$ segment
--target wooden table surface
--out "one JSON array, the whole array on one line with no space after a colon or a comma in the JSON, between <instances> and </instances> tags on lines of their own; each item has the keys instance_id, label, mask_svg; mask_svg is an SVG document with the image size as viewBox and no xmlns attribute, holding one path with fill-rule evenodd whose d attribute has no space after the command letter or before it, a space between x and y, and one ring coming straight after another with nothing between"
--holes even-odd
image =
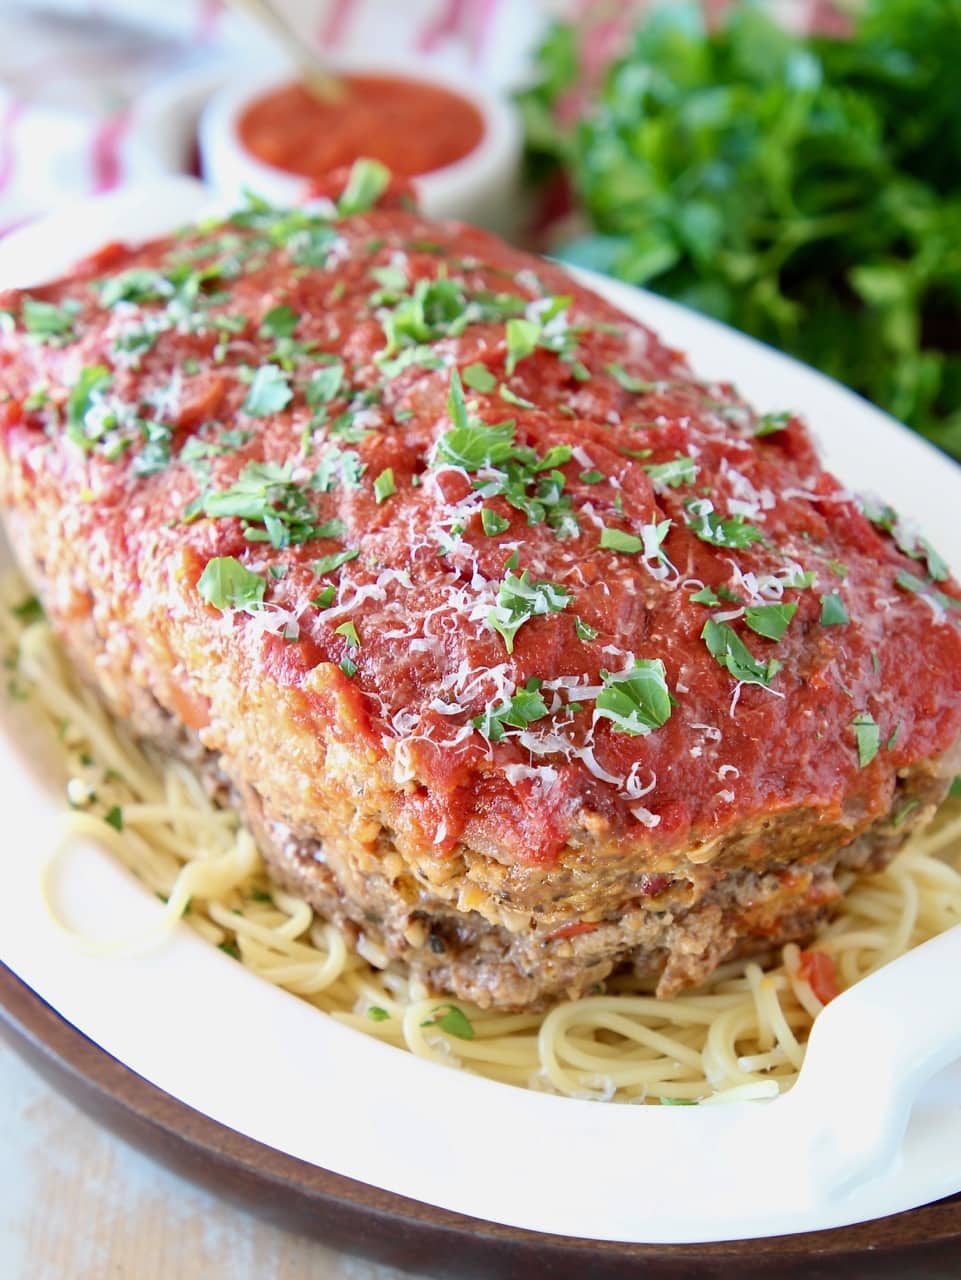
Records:
<instances>
[{"instance_id":1,"label":"wooden table surface","mask_svg":"<svg viewBox=\"0 0 961 1280\"><path fill-rule=\"evenodd\" d=\"M401 1272L336 1253L270 1225L184 1181L118 1140L57 1094L0 1039L0 1278L9 1280L248 1280L405 1280Z\"/></svg>"}]
</instances>

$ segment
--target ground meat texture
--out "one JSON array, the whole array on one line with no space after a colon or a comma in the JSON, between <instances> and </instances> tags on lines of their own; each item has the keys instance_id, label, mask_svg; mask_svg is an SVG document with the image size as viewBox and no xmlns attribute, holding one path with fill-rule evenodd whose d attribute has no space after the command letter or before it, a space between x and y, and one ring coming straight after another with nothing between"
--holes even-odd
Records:
<instances>
[{"instance_id":1,"label":"ground meat texture","mask_svg":"<svg viewBox=\"0 0 961 1280\"><path fill-rule=\"evenodd\" d=\"M935 551L888 507L861 501L821 468L805 426L790 414L757 416L729 386L698 382L681 354L554 267L461 224L428 222L391 191L375 204L355 182L347 207L325 197L297 212L260 208L138 248L109 246L58 283L0 296L0 495L11 540L79 671L139 736L182 754L229 793L259 838L272 875L346 928L366 956L403 959L431 988L514 1009L580 993L627 965L665 996L703 980L723 959L806 938L838 901L837 868L884 865L910 832L929 819L958 765L961 701L960 591Z\"/></svg>"}]
</instances>

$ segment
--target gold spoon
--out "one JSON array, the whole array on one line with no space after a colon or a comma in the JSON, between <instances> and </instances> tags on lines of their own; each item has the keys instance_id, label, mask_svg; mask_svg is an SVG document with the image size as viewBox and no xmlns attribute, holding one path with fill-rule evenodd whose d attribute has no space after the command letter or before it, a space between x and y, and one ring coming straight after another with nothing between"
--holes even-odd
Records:
<instances>
[{"instance_id":1,"label":"gold spoon","mask_svg":"<svg viewBox=\"0 0 961 1280\"><path fill-rule=\"evenodd\" d=\"M270 0L229 0L233 7L273 33L295 61L302 84L318 99L329 102L341 100L346 92L342 81L331 74L321 62L313 50L284 15L276 10Z\"/></svg>"}]
</instances>

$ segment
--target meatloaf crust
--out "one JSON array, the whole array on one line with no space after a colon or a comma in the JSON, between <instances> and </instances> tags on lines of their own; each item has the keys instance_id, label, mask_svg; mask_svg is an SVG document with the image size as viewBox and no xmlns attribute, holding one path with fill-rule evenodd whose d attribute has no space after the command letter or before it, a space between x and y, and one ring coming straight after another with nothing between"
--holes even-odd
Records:
<instances>
[{"instance_id":1,"label":"meatloaf crust","mask_svg":"<svg viewBox=\"0 0 961 1280\"><path fill-rule=\"evenodd\" d=\"M139 736L185 756L228 791L259 838L271 874L345 927L373 963L402 958L431 988L514 1009L581 992L628 964L664 996L702 980L727 956L807 937L838 899L837 869L883 865L935 808L958 766L961 702L960 592L934 548L887 506L855 496L822 469L804 425L790 412L757 416L729 386L698 382L679 353L556 268L460 224L428 222L367 169L297 212L259 207L136 249L110 246L57 283L2 296L0 491L9 536L78 670Z\"/></svg>"}]
</instances>

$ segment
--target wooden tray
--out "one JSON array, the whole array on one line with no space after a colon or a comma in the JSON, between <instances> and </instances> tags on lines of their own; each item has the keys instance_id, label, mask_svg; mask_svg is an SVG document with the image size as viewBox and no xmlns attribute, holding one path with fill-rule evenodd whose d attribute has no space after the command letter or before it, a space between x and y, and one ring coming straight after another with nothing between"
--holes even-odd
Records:
<instances>
[{"instance_id":1,"label":"wooden tray","mask_svg":"<svg viewBox=\"0 0 961 1280\"><path fill-rule=\"evenodd\" d=\"M498 1280L518 1277L590 1280L642 1276L647 1280L776 1277L780 1280L827 1277L941 1278L961 1271L961 1195L906 1213L840 1230L694 1246L636 1245L589 1241L524 1231L464 1217L336 1175L259 1144L190 1109L136 1075L71 1026L8 969L0 965L0 1028L14 1048L63 1094L129 1142L172 1169L288 1229L317 1238L327 1245L420 1274L462 1280Z\"/></svg>"}]
</instances>

